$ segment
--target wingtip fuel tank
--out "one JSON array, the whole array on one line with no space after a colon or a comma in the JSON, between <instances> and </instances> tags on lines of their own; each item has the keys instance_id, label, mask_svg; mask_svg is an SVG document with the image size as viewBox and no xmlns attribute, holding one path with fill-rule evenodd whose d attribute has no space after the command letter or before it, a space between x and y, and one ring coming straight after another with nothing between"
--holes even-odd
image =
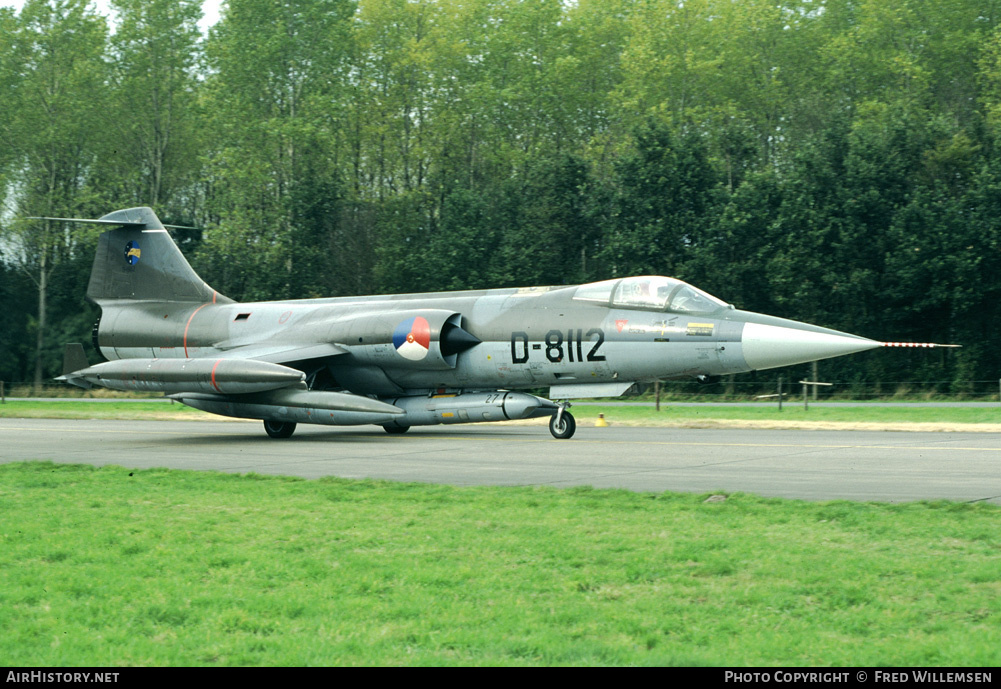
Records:
<instances>
[{"instance_id":1,"label":"wingtip fuel tank","mask_svg":"<svg viewBox=\"0 0 1001 689\"><path fill-rule=\"evenodd\" d=\"M305 374L301 371L282 365L247 359L183 359L154 358L150 359L123 359L99 364L62 376L66 379L75 379L116 390L171 393L184 392L212 392L222 394L244 394L304 385Z\"/></svg>"}]
</instances>

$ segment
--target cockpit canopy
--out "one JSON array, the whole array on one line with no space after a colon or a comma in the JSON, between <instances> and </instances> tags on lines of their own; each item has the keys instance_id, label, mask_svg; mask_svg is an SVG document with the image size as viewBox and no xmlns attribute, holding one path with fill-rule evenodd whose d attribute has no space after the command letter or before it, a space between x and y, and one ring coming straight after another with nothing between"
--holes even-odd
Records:
<instances>
[{"instance_id":1,"label":"cockpit canopy","mask_svg":"<svg viewBox=\"0 0 1001 689\"><path fill-rule=\"evenodd\" d=\"M578 287L573 296L573 300L599 303L618 308L673 312L684 314L708 314L729 306L726 303L682 281L672 278L660 276L637 276L586 284Z\"/></svg>"}]
</instances>

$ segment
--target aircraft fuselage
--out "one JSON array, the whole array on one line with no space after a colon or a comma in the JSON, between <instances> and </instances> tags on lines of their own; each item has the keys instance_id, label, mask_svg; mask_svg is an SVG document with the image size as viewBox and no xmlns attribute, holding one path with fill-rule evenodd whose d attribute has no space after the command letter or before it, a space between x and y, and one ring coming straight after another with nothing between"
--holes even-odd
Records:
<instances>
[{"instance_id":1,"label":"aircraft fuselage","mask_svg":"<svg viewBox=\"0 0 1001 689\"><path fill-rule=\"evenodd\" d=\"M108 360L139 358L225 358L236 350L242 358L252 347L279 349L307 343L335 343L347 351L329 364L332 372L345 389L360 394L387 396L434 389L504 389L554 387L723 375L770 367L767 352L771 349L783 363L798 363L781 356L780 350L797 345L786 340L807 332L822 344L821 350L790 354L805 361L832 354L823 347L859 351L879 345L873 341L806 324L723 307L712 313L691 315L615 307L573 299L577 287L560 288L501 289L472 292L356 297L300 301L209 304L105 304L99 335L100 350ZM394 333L413 318L427 322L427 341L411 343L413 352L407 357L407 344L394 343ZM451 353L440 339L448 320L480 342L458 353ZM757 341L745 343L745 329L757 328Z\"/></svg>"},{"instance_id":2,"label":"aircraft fuselage","mask_svg":"<svg viewBox=\"0 0 1001 689\"><path fill-rule=\"evenodd\" d=\"M883 343L821 327L740 310L677 279L659 276L624 277L581 285L246 303L237 303L213 290L194 272L152 210L144 207L116 211L96 220L70 219L112 227L100 236L87 295L103 309L94 344L109 362L89 365L81 345L68 345L63 380L79 386L163 392L186 404L218 414L263 420L271 437L288 438L298 422L343 425L375 423L397 433L413 425L551 417L550 429L557 438L570 438L575 430L567 399L619 396L634 384L658 380L714 376L790 365L877 348ZM548 399L516 390L548 388Z\"/></svg>"}]
</instances>

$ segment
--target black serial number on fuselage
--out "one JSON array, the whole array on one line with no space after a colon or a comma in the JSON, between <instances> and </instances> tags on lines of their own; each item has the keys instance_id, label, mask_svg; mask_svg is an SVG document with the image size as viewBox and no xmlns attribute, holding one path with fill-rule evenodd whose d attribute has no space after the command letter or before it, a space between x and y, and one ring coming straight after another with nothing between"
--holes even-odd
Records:
<instances>
[{"instance_id":1,"label":"black serial number on fuselage","mask_svg":"<svg viewBox=\"0 0 1001 689\"><path fill-rule=\"evenodd\" d=\"M562 362L566 354L570 362L598 362L607 360L604 355L598 354L598 350L604 342L604 331L599 328L592 328L585 333L583 329L574 329L570 328L565 335L563 331L555 329L549 331L545 338L545 356L550 362L557 363ZM513 364L528 363L530 350L529 337L526 332L518 331L511 334L511 354ZM585 357L584 346L585 341L591 346Z\"/></svg>"}]
</instances>

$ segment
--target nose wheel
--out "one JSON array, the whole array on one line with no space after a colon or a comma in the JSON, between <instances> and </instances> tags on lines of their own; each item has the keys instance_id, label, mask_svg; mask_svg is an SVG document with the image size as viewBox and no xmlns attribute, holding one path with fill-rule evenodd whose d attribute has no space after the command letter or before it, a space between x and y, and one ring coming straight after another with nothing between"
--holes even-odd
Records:
<instances>
[{"instance_id":1,"label":"nose wheel","mask_svg":"<svg viewBox=\"0 0 1001 689\"><path fill-rule=\"evenodd\" d=\"M550 431L554 438L559 439L569 439L574 435L576 428L576 423L574 417L567 410L569 403L561 403L557 412L550 418L549 427Z\"/></svg>"}]
</instances>

